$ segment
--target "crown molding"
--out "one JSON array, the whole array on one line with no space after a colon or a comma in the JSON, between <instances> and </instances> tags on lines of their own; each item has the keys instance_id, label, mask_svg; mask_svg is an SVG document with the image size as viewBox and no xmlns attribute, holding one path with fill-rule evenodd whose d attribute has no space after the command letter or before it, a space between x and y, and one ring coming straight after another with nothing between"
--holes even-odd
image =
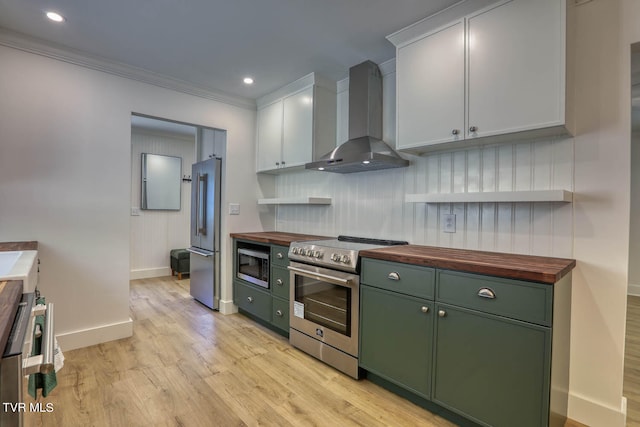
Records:
<instances>
[{"instance_id":1,"label":"crown molding","mask_svg":"<svg viewBox=\"0 0 640 427\"><path fill-rule=\"evenodd\" d=\"M171 90L247 109L256 111L256 100L221 93L212 89L190 83L147 70L108 60L100 57L89 55L81 51L68 48L48 42L0 27L0 45L62 61L71 64L133 80Z\"/></svg>"}]
</instances>

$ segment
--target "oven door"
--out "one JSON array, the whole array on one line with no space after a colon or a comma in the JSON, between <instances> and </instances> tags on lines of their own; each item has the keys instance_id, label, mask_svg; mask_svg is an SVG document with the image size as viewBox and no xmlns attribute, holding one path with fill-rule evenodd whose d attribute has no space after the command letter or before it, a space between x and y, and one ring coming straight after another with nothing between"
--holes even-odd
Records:
<instances>
[{"instance_id":1,"label":"oven door","mask_svg":"<svg viewBox=\"0 0 640 427\"><path fill-rule=\"evenodd\" d=\"M41 305L35 305L35 295L31 293L25 293L17 308L14 320L6 346L2 354L2 359L0 363L0 400L4 405L0 414L0 426L5 427L22 426L24 422L24 410L20 409L18 405L24 405L23 393L25 376L34 373L51 373L54 369L54 345L55 341L54 330L53 304ZM42 331L42 354L32 357L34 331L36 327L35 315L44 315L45 319Z\"/></svg>"},{"instance_id":2,"label":"oven door","mask_svg":"<svg viewBox=\"0 0 640 427\"><path fill-rule=\"evenodd\" d=\"M353 274L294 262L290 263L290 327L328 345L357 358L358 354L358 338L359 276Z\"/></svg>"}]
</instances>

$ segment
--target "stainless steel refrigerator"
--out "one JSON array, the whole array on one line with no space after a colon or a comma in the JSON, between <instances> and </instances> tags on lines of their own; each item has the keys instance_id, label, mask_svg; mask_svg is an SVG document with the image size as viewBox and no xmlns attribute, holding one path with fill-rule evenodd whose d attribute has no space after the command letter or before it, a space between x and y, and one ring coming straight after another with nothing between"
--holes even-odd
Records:
<instances>
[{"instance_id":1,"label":"stainless steel refrigerator","mask_svg":"<svg viewBox=\"0 0 640 427\"><path fill-rule=\"evenodd\" d=\"M220 219L221 159L213 158L193 164L192 168L191 231L190 264L190 293L196 300L213 309L219 309L220 289Z\"/></svg>"}]
</instances>

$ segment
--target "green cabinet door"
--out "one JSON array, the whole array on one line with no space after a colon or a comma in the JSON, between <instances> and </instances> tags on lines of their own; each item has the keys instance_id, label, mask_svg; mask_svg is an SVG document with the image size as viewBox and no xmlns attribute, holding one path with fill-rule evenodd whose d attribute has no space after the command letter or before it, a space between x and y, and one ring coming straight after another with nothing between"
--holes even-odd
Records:
<instances>
[{"instance_id":1,"label":"green cabinet door","mask_svg":"<svg viewBox=\"0 0 640 427\"><path fill-rule=\"evenodd\" d=\"M360 292L361 303L360 320L360 354L359 363L360 367L412 392L428 399L430 394L433 326L433 302L364 285L361 285Z\"/></svg>"},{"instance_id":2,"label":"green cabinet door","mask_svg":"<svg viewBox=\"0 0 640 427\"><path fill-rule=\"evenodd\" d=\"M290 274L288 269L283 267L272 265L270 273L270 279L271 291L272 295L284 299L289 300L289 286Z\"/></svg>"},{"instance_id":3,"label":"green cabinet door","mask_svg":"<svg viewBox=\"0 0 640 427\"><path fill-rule=\"evenodd\" d=\"M435 348L433 382L433 401L483 425L498 427L503 426L507 427L546 426L548 422L551 340L550 328L445 304L436 304Z\"/></svg>"}]
</instances>

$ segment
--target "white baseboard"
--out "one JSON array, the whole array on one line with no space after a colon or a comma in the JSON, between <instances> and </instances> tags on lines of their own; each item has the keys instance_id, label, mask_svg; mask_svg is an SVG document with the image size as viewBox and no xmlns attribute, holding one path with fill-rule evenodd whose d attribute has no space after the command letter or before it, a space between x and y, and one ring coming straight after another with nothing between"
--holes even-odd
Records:
<instances>
[{"instance_id":1,"label":"white baseboard","mask_svg":"<svg viewBox=\"0 0 640 427\"><path fill-rule=\"evenodd\" d=\"M224 315L231 314L238 312L237 306L235 306L232 300L230 301L226 301L220 300L219 305L219 312Z\"/></svg>"},{"instance_id":2,"label":"white baseboard","mask_svg":"<svg viewBox=\"0 0 640 427\"><path fill-rule=\"evenodd\" d=\"M130 280L142 279L149 278L169 276L171 275L171 267L158 267L156 268L152 268L132 270L130 272Z\"/></svg>"},{"instance_id":3,"label":"white baseboard","mask_svg":"<svg viewBox=\"0 0 640 427\"><path fill-rule=\"evenodd\" d=\"M628 287L628 295L639 296L640 296L640 285L636 284L629 284Z\"/></svg>"},{"instance_id":4,"label":"white baseboard","mask_svg":"<svg viewBox=\"0 0 640 427\"><path fill-rule=\"evenodd\" d=\"M607 406L600 402L594 401L584 396L581 396L570 392L569 395L568 416L570 419L589 426L626 427L627 403L627 399L623 396L619 408Z\"/></svg>"},{"instance_id":5,"label":"white baseboard","mask_svg":"<svg viewBox=\"0 0 640 427\"><path fill-rule=\"evenodd\" d=\"M110 324L88 329L69 332L56 335L57 340L63 352L66 351L85 347L132 336L133 330L133 322L130 317L129 320L124 322Z\"/></svg>"}]
</instances>

